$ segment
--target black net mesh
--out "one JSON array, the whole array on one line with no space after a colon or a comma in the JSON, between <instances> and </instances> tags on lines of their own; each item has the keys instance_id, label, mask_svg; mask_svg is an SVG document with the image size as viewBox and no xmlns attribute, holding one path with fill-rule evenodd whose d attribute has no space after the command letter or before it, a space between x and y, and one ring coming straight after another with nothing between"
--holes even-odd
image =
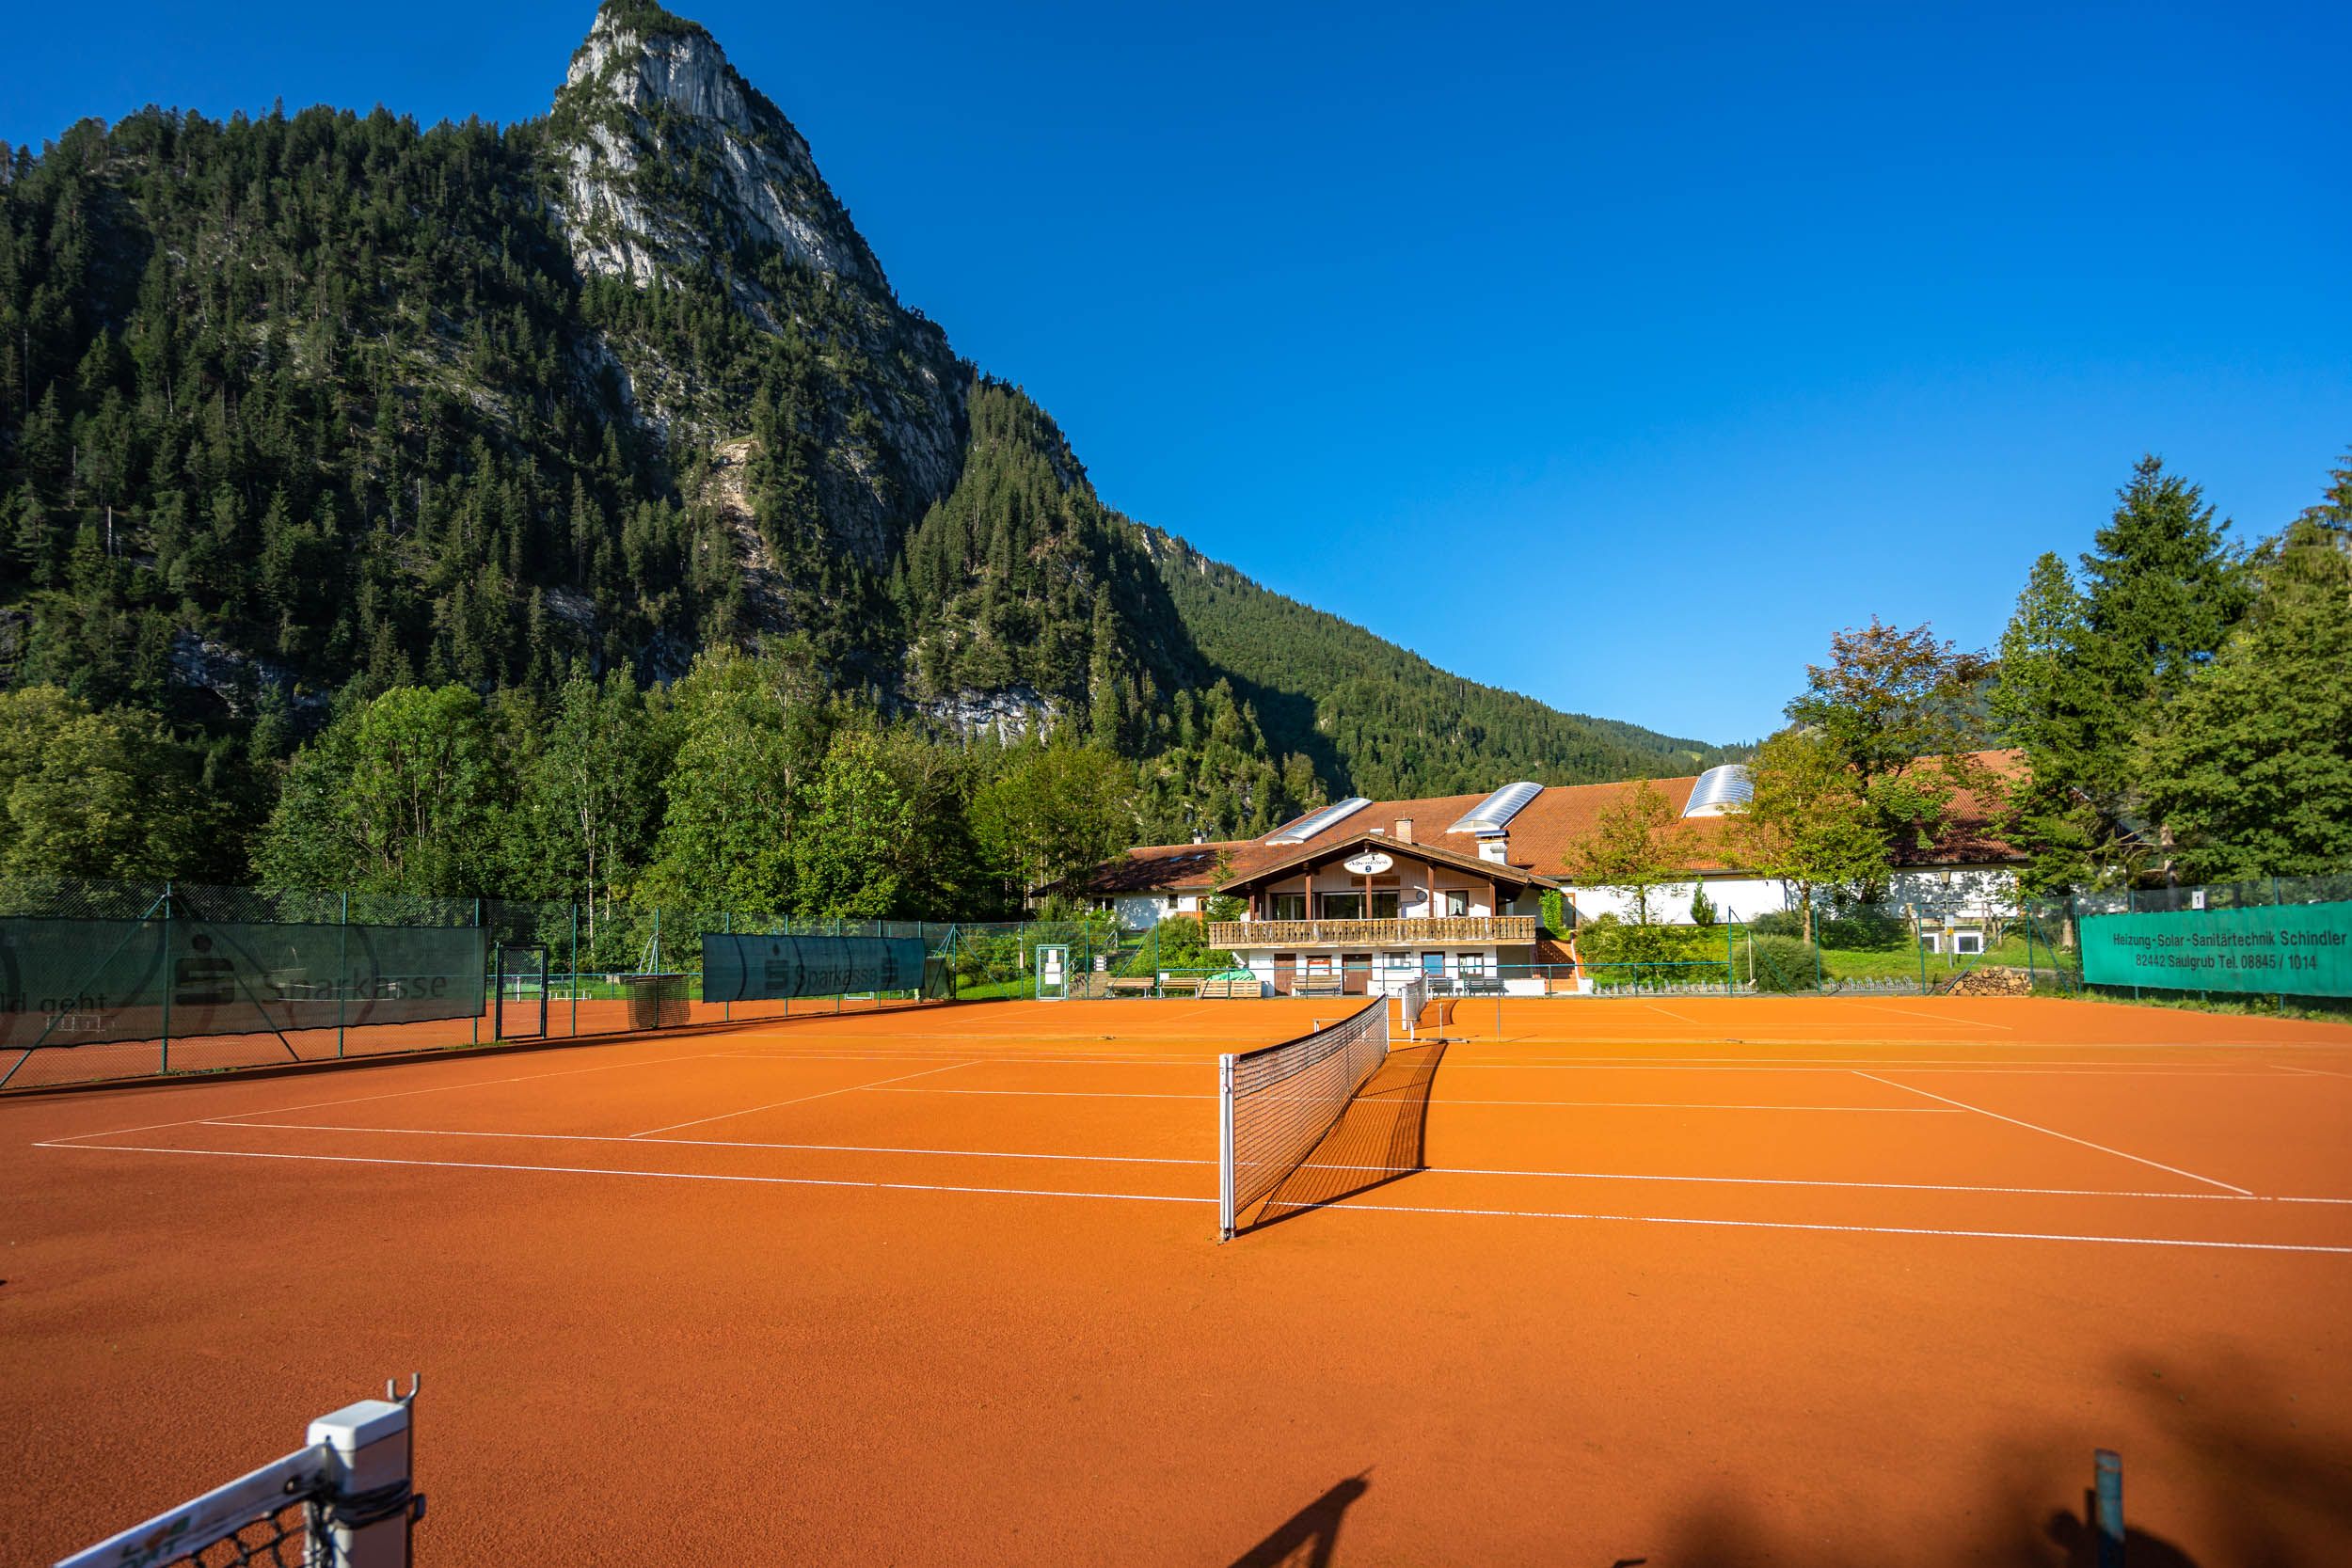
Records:
<instances>
[{"instance_id":1,"label":"black net mesh","mask_svg":"<svg viewBox=\"0 0 2352 1568\"><path fill-rule=\"evenodd\" d=\"M183 1564L197 1568L318 1568L334 1560L328 1537L322 1533L314 1537L310 1527L313 1510L308 1502L297 1500L248 1524L230 1535L183 1555L154 1560L161 1568Z\"/></svg>"}]
</instances>

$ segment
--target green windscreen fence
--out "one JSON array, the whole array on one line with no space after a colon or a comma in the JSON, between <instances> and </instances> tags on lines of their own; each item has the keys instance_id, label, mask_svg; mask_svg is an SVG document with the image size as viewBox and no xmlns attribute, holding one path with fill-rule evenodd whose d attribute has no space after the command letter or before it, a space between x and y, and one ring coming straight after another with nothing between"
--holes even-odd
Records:
<instances>
[{"instance_id":1,"label":"green windscreen fence","mask_svg":"<svg viewBox=\"0 0 2352 1568\"><path fill-rule=\"evenodd\" d=\"M22 1050L172 1037L319 1029L477 1017L485 1006L485 932L476 927L218 922L175 915L141 920L0 917L0 1047Z\"/></svg>"},{"instance_id":2,"label":"green windscreen fence","mask_svg":"<svg viewBox=\"0 0 2352 1568\"><path fill-rule=\"evenodd\" d=\"M2082 975L2087 983L2141 988L2336 997L2352 996L2352 902L2268 905L2086 916L2082 922Z\"/></svg>"},{"instance_id":3,"label":"green windscreen fence","mask_svg":"<svg viewBox=\"0 0 2352 1568\"><path fill-rule=\"evenodd\" d=\"M918 938L768 935L705 931L700 934L703 963L702 995L705 1002L739 1002L895 991L926 991L927 943Z\"/></svg>"}]
</instances>

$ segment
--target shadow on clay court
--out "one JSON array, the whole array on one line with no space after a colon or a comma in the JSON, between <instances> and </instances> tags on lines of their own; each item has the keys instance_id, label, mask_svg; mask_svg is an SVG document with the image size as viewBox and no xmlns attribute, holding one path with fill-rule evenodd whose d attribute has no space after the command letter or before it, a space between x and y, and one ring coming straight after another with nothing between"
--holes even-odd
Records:
<instances>
[{"instance_id":1,"label":"shadow on clay court","mask_svg":"<svg viewBox=\"0 0 2352 1568\"><path fill-rule=\"evenodd\" d=\"M1341 1120L1306 1159L1265 1200L1248 1228L1257 1229L1406 1178L1423 1169L1430 1089L1446 1050L1444 1040L1392 1050L1349 1106Z\"/></svg>"},{"instance_id":2,"label":"shadow on clay court","mask_svg":"<svg viewBox=\"0 0 2352 1568\"><path fill-rule=\"evenodd\" d=\"M1327 1568L1333 1562L1340 1527L1346 1510L1370 1488L1363 1474L1338 1482L1232 1561L1232 1568Z\"/></svg>"}]
</instances>

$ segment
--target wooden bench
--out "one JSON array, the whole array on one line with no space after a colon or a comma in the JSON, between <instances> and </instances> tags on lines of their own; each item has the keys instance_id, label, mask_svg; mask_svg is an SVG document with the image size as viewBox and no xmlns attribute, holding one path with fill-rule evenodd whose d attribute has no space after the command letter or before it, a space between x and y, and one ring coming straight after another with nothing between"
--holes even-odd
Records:
<instances>
[{"instance_id":1,"label":"wooden bench","mask_svg":"<svg viewBox=\"0 0 2352 1568\"><path fill-rule=\"evenodd\" d=\"M1263 993L1263 982L1253 976L1246 979L1214 977L1200 981L1196 996L1204 1000L1259 999Z\"/></svg>"},{"instance_id":2,"label":"wooden bench","mask_svg":"<svg viewBox=\"0 0 2352 1568\"><path fill-rule=\"evenodd\" d=\"M1197 993L1203 983L1202 977L1196 975L1170 975L1159 981L1159 989L1162 994L1168 996L1191 996Z\"/></svg>"},{"instance_id":3,"label":"wooden bench","mask_svg":"<svg viewBox=\"0 0 2352 1568\"><path fill-rule=\"evenodd\" d=\"M1155 981L1150 976L1119 976L1108 979L1108 991L1111 996L1129 995L1151 995L1154 989Z\"/></svg>"}]
</instances>

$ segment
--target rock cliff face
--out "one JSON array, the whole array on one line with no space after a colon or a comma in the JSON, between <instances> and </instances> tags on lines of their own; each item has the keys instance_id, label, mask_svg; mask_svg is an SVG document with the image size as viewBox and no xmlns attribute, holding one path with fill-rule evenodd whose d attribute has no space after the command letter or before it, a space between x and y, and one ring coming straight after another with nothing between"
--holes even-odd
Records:
<instances>
[{"instance_id":1,"label":"rock cliff face","mask_svg":"<svg viewBox=\"0 0 2352 1568\"><path fill-rule=\"evenodd\" d=\"M888 293L882 268L817 169L807 144L787 119L731 67L715 40L697 25L642 8L607 6L574 55L555 105L558 120L580 135L562 149L567 163L564 206L575 261L584 275L615 275L649 286L678 266L712 266L747 241L774 245L798 265Z\"/></svg>"},{"instance_id":2,"label":"rock cliff face","mask_svg":"<svg viewBox=\"0 0 2352 1568\"><path fill-rule=\"evenodd\" d=\"M954 356L941 329L898 303L881 265L818 170L807 143L778 108L738 74L709 33L650 4L615 0L604 7L572 60L548 122L558 219L581 277L619 278L642 290L678 288L688 277L716 279L732 304L761 331L794 340L832 365L855 364L858 373L831 376L805 415L805 432L824 459L812 478L833 542L873 566L886 562L910 522L956 483L972 370ZM645 422L662 431L684 456L741 435L741 399L622 340L609 342Z\"/></svg>"}]
</instances>

